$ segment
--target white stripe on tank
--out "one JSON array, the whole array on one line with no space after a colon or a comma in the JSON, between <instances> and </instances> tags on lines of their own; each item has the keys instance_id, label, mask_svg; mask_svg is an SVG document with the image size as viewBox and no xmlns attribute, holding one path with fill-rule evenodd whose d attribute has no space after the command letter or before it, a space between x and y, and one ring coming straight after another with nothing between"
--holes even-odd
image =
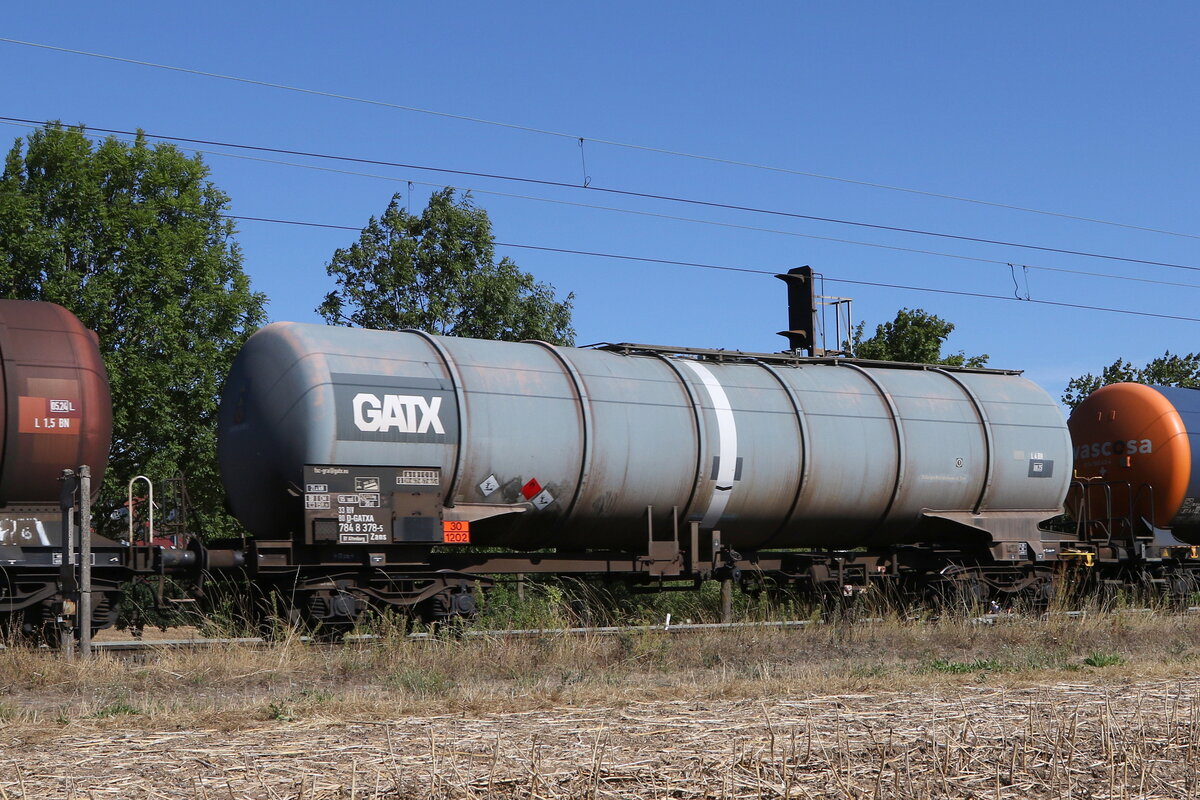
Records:
<instances>
[{"instance_id":1,"label":"white stripe on tank","mask_svg":"<svg viewBox=\"0 0 1200 800\"><path fill-rule=\"evenodd\" d=\"M734 416L727 395L717 379L707 367L695 360L681 359L682 363L695 372L705 387L711 400L717 423L718 445L718 470L708 508L699 524L705 529L712 529L716 527L723 514L733 488L736 473L737 457L737 432Z\"/></svg>"}]
</instances>

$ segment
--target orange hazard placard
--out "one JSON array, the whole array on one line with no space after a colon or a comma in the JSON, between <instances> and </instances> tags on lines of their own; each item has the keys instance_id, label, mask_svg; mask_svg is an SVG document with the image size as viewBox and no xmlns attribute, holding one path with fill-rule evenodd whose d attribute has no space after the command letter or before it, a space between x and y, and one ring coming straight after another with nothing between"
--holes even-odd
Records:
<instances>
[{"instance_id":1,"label":"orange hazard placard","mask_svg":"<svg viewBox=\"0 0 1200 800\"><path fill-rule=\"evenodd\" d=\"M470 523L466 521L443 521L443 542L447 544L470 544Z\"/></svg>"}]
</instances>

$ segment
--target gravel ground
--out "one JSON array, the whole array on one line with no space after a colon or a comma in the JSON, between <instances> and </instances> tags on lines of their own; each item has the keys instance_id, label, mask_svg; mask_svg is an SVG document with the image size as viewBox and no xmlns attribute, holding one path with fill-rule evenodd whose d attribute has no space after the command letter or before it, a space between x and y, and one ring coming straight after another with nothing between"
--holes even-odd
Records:
<instances>
[{"instance_id":1,"label":"gravel ground","mask_svg":"<svg viewBox=\"0 0 1200 800\"><path fill-rule=\"evenodd\" d=\"M910 692L796 697L766 701L643 702L506 713L412 716L388 722L344 720L273 721L245 730L133 730L84 722L36 733L14 726L0 729L6 753L0 760L0 800L35 798L188 798L286 800L436 798L1190 798L1200 791L1200 679L1112 683L1081 676L1080 682L1015 688L961 684Z\"/></svg>"}]
</instances>

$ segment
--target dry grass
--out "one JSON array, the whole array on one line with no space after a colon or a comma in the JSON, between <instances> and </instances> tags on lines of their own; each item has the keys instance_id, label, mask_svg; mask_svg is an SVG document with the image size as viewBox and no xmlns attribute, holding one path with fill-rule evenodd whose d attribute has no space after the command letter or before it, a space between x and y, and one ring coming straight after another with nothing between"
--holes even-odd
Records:
<instances>
[{"instance_id":1,"label":"dry grass","mask_svg":"<svg viewBox=\"0 0 1200 800\"><path fill-rule=\"evenodd\" d=\"M272 648L157 653L134 661L106 656L69 665L46 651L0 651L0 735L8 746L0 762L0 798L324 798L795 797L846 798L1191 797L1200 757L1200 682L1193 676L1200 651L1200 620L1165 615L1109 613L1082 619L1018 620L987 626L960 619L918 625L896 620L784 630L760 628L697 634L634 633L615 637L404 641L326 648L286 641Z\"/></svg>"}]
</instances>

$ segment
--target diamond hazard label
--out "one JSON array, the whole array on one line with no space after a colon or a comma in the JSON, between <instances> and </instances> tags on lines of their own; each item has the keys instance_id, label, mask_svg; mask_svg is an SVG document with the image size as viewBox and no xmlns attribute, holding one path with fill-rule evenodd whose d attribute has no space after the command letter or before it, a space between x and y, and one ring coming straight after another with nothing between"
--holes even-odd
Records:
<instances>
[{"instance_id":1,"label":"diamond hazard label","mask_svg":"<svg viewBox=\"0 0 1200 800\"><path fill-rule=\"evenodd\" d=\"M542 490L532 501L532 503L537 510L542 510L555 501L554 498L548 490Z\"/></svg>"},{"instance_id":2,"label":"diamond hazard label","mask_svg":"<svg viewBox=\"0 0 1200 800\"><path fill-rule=\"evenodd\" d=\"M521 493L526 500L531 500L543 490L539 482L535 479L530 479L521 489Z\"/></svg>"},{"instance_id":3,"label":"diamond hazard label","mask_svg":"<svg viewBox=\"0 0 1200 800\"><path fill-rule=\"evenodd\" d=\"M479 484L479 489L483 496L488 496L494 492L499 488L499 484L494 474L489 476L486 480Z\"/></svg>"}]
</instances>

